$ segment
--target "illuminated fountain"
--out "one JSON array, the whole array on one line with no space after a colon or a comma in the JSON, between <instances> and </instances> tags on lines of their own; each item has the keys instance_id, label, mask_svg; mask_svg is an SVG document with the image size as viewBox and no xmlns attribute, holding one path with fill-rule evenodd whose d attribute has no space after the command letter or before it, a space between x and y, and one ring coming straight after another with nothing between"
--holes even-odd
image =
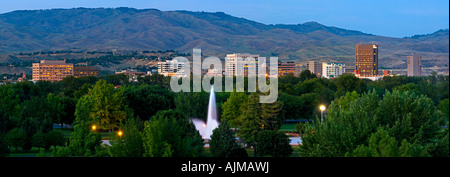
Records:
<instances>
[{"instance_id":1,"label":"illuminated fountain","mask_svg":"<svg viewBox=\"0 0 450 177\"><path fill-rule=\"evenodd\" d=\"M204 139L210 140L211 135L213 130L218 127L219 123L217 119L218 118L217 111L215 96L214 88L212 85L211 88L209 102L208 108L207 119L205 123L202 119L193 118L192 121L202 137Z\"/></svg>"}]
</instances>

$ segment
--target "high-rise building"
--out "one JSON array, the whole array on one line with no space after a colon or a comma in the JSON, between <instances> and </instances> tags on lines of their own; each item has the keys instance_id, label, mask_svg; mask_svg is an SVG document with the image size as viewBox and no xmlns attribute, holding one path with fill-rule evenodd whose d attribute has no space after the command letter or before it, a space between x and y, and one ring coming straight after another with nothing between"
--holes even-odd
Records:
<instances>
[{"instance_id":1,"label":"high-rise building","mask_svg":"<svg viewBox=\"0 0 450 177\"><path fill-rule=\"evenodd\" d=\"M256 77L258 73L257 71L258 65L258 61L259 55L247 54L233 53L235 54L227 54L226 58L225 59L225 75L228 76L239 76Z\"/></svg>"},{"instance_id":2,"label":"high-rise building","mask_svg":"<svg viewBox=\"0 0 450 177\"><path fill-rule=\"evenodd\" d=\"M185 64L184 62L180 62L175 60L166 60L168 61L158 63L158 73L163 75L166 76L172 76L177 75L177 71L178 72L178 76L182 76L182 77L186 76L186 73L184 72L184 68L183 68Z\"/></svg>"},{"instance_id":3,"label":"high-rise building","mask_svg":"<svg viewBox=\"0 0 450 177\"><path fill-rule=\"evenodd\" d=\"M376 44L369 44L363 45L358 43L355 47L355 74L356 74L362 77L372 77L378 75L378 45Z\"/></svg>"},{"instance_id":4,"label":"high-rise building","mask_svg":"<svg viewBox=\"0 0 450 177\"><path fill-rule=\"evenodd\" d=\"M328 78L333 78L337 77L341 75L346 71L344 63L324 63L326 62L322 63L322 67L323 77Z\"/></svg>"},{"instance_id":5,"label":"high-rise building","mask_svg":"<svg viewBox=\"0 0 450 177\"><path fill-rule=\"evenodd\" d=\"M279 61L278 64L278 76L284 76L290 74L294 75L295 73L295 67L296 67L294 62L293 61L289 61L282 63L284 62Z\"/></svg>"},{"instance_id":6,"label":"high-rise building","mask_svg":"<svg viewBox=\"0 0 450 177\"><path fill-rule=\"evenodd\" d=\"M321 77L323 75L322 68L322 64L314 61L309 61L307 65L309 66L307 66L308 70L309 70L313 73L317 75L317 77Z\"/></svg>"},{"instance_id":7,"label":"high-rise building","mask_svg":"<svg viewBox=\"0 0 450 177\"><path fill-rule=\"evenodd\" d=\"M35 81L43 80L48 81L59 81L66 77L70 75L73 75L73 64L71 63L66 63L65 60L41 60L40 63L33 63L32 66L32 79Z\"/></svg>"},{"instance_id":8,"label":"high-rise building","mask_svg":"<svg viewBox=\"0 0 450 177\"><path fill-rule=\"evenodd\" d=\"M407 59L407 76L420 76L422 75L421 70L422 70L421 65L421 56L416 54L411 55L413 56L408 56Z\"/></svg>"},{"instance_id":9,"label":"high-rise building","mask_svg":"<svg viewBox=\"0 0 450 177\"><path fill-rule=\"evenodd\" d=\"M99 74L99 70L94 68L95 67L89 66L74 66L73 70L73 74L75 78L77 78L87 76L98 76Z\"/></svg>"}]
</instances>

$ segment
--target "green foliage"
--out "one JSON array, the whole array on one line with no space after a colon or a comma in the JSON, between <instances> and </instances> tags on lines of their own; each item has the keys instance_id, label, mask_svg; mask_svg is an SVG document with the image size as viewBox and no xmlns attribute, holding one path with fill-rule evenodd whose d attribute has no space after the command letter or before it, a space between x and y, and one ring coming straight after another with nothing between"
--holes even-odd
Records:
<instances>
[{"instance_id":1,"label":"green foliage","mask_svg":"<svg viewBox=\"0 0 450 177\"><path fill-rule=\"evenodd\" d=\"M10 148L9 150L8 145L4 137L0 136L0 157L6 157L10 152Z\"/></svg>"},{"instance_id":2,"label":"green foliage","mask_svg":"<svg viewBox=\"0 0 450 177\"><path fill-rule=\"evenodd\" d=\"M64 135L61 131L57 130L53 130L49 132L45 135L46 146L47 145L48 147L53 146L55 149L56 147L57 146L63 146L65 144L66 140L64 137Z\"/></svg>"},{"instance_id":3,"label":"green foliage","mask_svg":"<svg viewBox=\"0 0 450 177\"><path fill-rule=\"evenodd\" d=\"M266 124L266 121L262 119L260 115L261 109L259 101L259 95L257 94L252 94L248 96L248 101L243 104L240 109L241 109L242 113L239 118L242 122L239 126L239 130L238 134L240 138L241 137L244 138L245 142L249 144L255 144L256 146L256 136L259 132L263 130L263 125Z\"/></svg>"},{"instance_id":4,"label":"green foliage","mask_svg":"<svg viewBox=\"0 0 450 177\"><path fill-rule=\"evenodd\" d=\"M210 145L210 150L215 157L226 157L230 156L232 151L236 149L240 148L236 142L236 138L233 131L230 127L228 121L224 120L219 124L218 128L217 128L213 130L213 134L211 135L211 139L209 143Z\"/></svg>"},{"instance_id":5,"label":"green foliage","mask_svg":"<svg viewBox=\"0 0 450 177\"><path fill-rule=\"evenodd\" d=\"M17 104L18 106L20 100L18 95L15 95L13 85L7 85L3 86L0 86L0 136L4 135L5 134L9 131L9 127L11 127L9 118L10 119L17 111Z\"/></svg>"},{"instance_id":6,"label":"green foliage","mask_svg":"<svg viewBox=\"0 0 450 177\"><path fill-rule=\"evenodd\" d=\"M367 87L366 83L352 74L342 74L342 75L338 77L336 81L337 91L335 96L338 97L342 96L343 95L347 92L350 92L355 91L360 94L364 93L367 89Z\"/></svg>"},{"instance_id":7,"label":"green foliage","mask_svg":"<svg viewBox=\"0 0 450 177\"><path fill-rule=\"evenodd\" d=\"M47 101L46 105L48 113L47 115L50 117L52 117L52 122L57 122L62 124L63 122L64 117L67 117L67 113L65 111L65 104L63 103L63 99L51 93L49 93L47 97Z\"/></svg>"},{"instance_id":8,"label":"green foliage","mask_svg":"<svg viewBox=\"0 0 450 177\"><path fill-rule=\"evenodd\" d=\"M378 131L372 134L369 140L369 146L364 145L360 145L355 149L351 155L355 157L425 157L429 155L426 149L422 149L418 146L414 144L410 144L407 140L404 139L399 148L398 143L394 137L389 136L388 132L382 128L379 128ZM346 156L350 156L347 153Z\"/></svg>"},{"instance_id":9,"label":"green foliage","mask_svg":"<svg viewBox=\"0 0 450 177\"><path fill-rule=\"evenodd\" d=\"M94 124L96 124L99 129L104 130L117 129L122 121L126 118L127 114L123 111L124 105L124 99L123 90L115 91L114 89L114 85L108 83L104 80L99 80L94 87L94 88L89 91L89 96L92 97L93 103L92 111L90 113L90 117L94 120Z\"/></svg>"},{"instance_id":10,"label":"green foliage","mask_svg":"<svg viewBox=\"0 0 450 177\"><path fill-rule=\"evenodd\" d=\"M272 103L259 103L259 97L262 93L254 93L248 96L248 101L243 104L240 108L242 113L238 119L242 120L239 126L239 136L244 138L246 143L256 145L256 140L257 134L261 131L265 129L270 130L279 130L284 120L284 115L282 111L283 103L279 101Z\"/></svg>"},{"instance_id":11,"label":"green foliage","mask_svg":"<svg viewBox=\"0 0 450 177\"><path fill-rule=\"evenodd\" d=\"M68 147L68 152L76 156L90 155L94 151L95 153L95 147L100 145L101 141L101 135L97 132L91 130L91 126L94 125L94 120L89 116L93 109L94 101L92 97L88 96L84 96L79 99L76 108L75 115L76 119L76 123L74 127L74 132L72 132L70 139L70 143Z\"/></svg>"},{"instance_id":12,"label":"green foliage","mask_svg":"<svg viewBox=\"0 0 450 177\"><path fill-rule=\"evenodd\" d=\"M195 127L187 118L183 113L173 110L167 110L165 111L160 111L149 121L145 122L145 126L143 134L144 148L145 149L144 156L147 157L162 157L166 156L183 157L192 157L199 156L203 149L204 144L199 133L195 128Z\"/></svg>"},{"instance_id":13,"label":"green foliage","mask_svg":"<svg viewBox=\"0 0 450 177\"><path fill-rule=\"evenodd\" d=\"M438 143L445 139L445 134L441 133L442 120L434 107L432 100L422 95L418 96L414 93L409 91L401 92L395 90L393 92L387 91L381 100L377 96L376 92L369 92L356 99L349 94L336 100L330 105L327 113L326 120L323 125L316 124L303 127L302 144L299 150L300 156L323 156L327 157L344 156L425 156L436 154L442 154L441 149L448 148L448 143ZM347 105L348 109L341 109ZM401 142L400 147L398 142Z\"/></svg>"},{"instance_id":14,"label":"green foliage","mask_svg":"<svg viewBox=\"0 0 450 177\"><path fill-rule=\"evenodd\" d=\"M377 109L377 118L375 120L376 124L386 125L390 129L391 133L394 134L398 142L406 138L409 142L413 142L417 141L423 143L428 143L433 142L436 134L440 129L440 125L443 125L442 120L437 112L432 100L423 95L418 96L411 92L400 92L395 90L392 92L386 92Z\"/></svg>"},{"instance_id":15,"label":"green foliage","mask_svg":"<svg viewBox=\"0 0 450 177\"><path fill-rule=\"evenodd\" d=\"M441 112L443 115L443 117L445 117L448 123L449 119L449 100L448 98L443 100L439 103L438 107Z\"/></svg>"},{"instance_id":16,"label":"green foliage","mask_svg":"<svg viewBox=\"0 0 450 177\"><path fill-rule=\"evenodd\" d=\"M144 153L143 141L140 132L138 122L133 118L131 118L126 120L125 125L122 127L123 135L120 137L114 132L110 141L111 146L107 147L108 153L111 157L142 157Z\"/></svg>"},{"instance_id":17,"label":"green foliage","mask_svg":"<svg viewBox=\"0 0 450 177\"><path fill-rule=\"evenodd\" d=\"M348 92L344 95L346 96L341 96L340 98L335 100L334 103L335 103L334 105L339 108L344 110L348 110L350 103L356 100L360 97L360 94L359 94L355 91L351 92Z\"/></svg>"},{"instance_id":18,"label":"green foliage","mask_svg":"<svg viewBox=\"0 0 450 177\"><path fill-rule=\"evenodd\" d=\"M26 147L27 136L26 131L20 128L14 128L6 134L5 139L9 146L16 148L16 150L19 148L23 148L25 145Z\"/></svg>"},{"instance_id":19,"label":"green foliage","mask_svg":"<svg viewBox=\"0 0 450 177\"><path fill-rule=\"evenodd\" d=\"M223 120L227 120L230 124L231 126L236 127L240 124L241 120L239 118L242 113L240 107L246 102L248 98L245 92L237 92L233 90L226 102L224 102L222 106L222 110L221 119Z\"/></svg>"},{"instance_id":20,"label":"green foliage","mask_svg":"<svg viewBox=\"0 0 450 177\"><path fill-rule=\"evenodd\" d=\"M284 93L281 93L279 100L280 101L283 103L283 111L285 114L285 119L298 119L302 117L302 110L298 108L301 107L302 107L302 101L300 98L300 97Z\"/></svg>"},{"instance_id":21,"label":"green foliage","mask_svg":"<svg viewBox=\"0 0 450 177\"><path fill-rule=\"evenodd\" d=\"M263 130L258 134L257 141L258 142L257 146L258 152L261 156L268 155L275 157L286 157L290 155L293 151L293 150L290 144L289 145L290 140L289 138L284 132L272 130Z\"/></svg>"},{"instance_id":22,"label":"green foliage","mask_svg":"<svg viewBox=\"0 0 450 177\"><path fill-rule=\"evenodd\" d=\"M143 77L138 77L138 79L137 79L139 84L156 85L160 86L163 88L169 88L170 78L171 77L165 77L164 75L158 74L154 74L150 75L147 75Z\"/></svg>"},{"instance_id":23,"label":"green foliage","mask_svg":"<svg viewBox=\"0 0 450 177\"><path fill-rule=\"evenodd\" d=\"M175 105L176 109L184 113L187 117L194 118L206 118L208 105L209 95L208 93L202 90L201 92L189 92L187 93L183 92L179 92L175 97Z\"/></svg>"},{"instance_id":24,"label":"green foliage","mask_svg":"<svg viewBox=\"0 0 450 177\"><path fill-rule=\"evenodd\" d=\"M300 80L303 81L315 78L318 77L314 74L310 72L312 71L308 70L303 70L305 71L302 71L299 75Z\"/></svg>"},{"instance_id":25,"label":"green foliage","mask_svg":"<svg viewBox=\"0 0 450 177\"><path fill-rule=\"evenodd\" d=\"M43 148L45 148L47 144L45 137L45 134L43 132L39 131L33 135L32 138L32 143L34 147Z\"/></svg>"},{"instance_id":26,"label":"green foliage","mask_svg":"<svg viewBox=\"0 0 450 177\"><path fill-rule=\"evenodd\" d=\"M146 120L160 110L164 110L174 108L174 97L173 93L166 89L164 89L158 86L151 86L143 84L138 87L135 86L129 87L124 88L125 101L130 108L133 109L134 114L143 120Z\"/></svg>"}]
</instances>

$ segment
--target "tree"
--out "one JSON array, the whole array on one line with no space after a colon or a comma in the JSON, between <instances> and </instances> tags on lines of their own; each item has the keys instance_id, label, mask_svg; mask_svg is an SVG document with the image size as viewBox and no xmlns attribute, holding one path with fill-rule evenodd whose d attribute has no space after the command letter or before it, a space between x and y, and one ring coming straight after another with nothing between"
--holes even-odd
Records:
<instances>
[{"instance_id":1,"label":"tree","mask_svg":"<svg viewBox=\"0 0 450 177\"><path fill-rule=\"evenodd\" d=\"M114 89L114 85L110 84L107 84L105 80L99 80L94 87L94 88L89 91L89 96L92 97L93 102L92 112L90 112L90 117L94 120L94 124L96 124L99 129L104 130L110 130L114 129L119 128L120 123L125 119L127 115L123 109L124 107L124 99L123 90L115 91Z\"/></svg>"},{"instance_id":2,"label":"tree","mask_svg":"<svg viewBox=\"0 0 450 177\"><path fill-rule=\"evenodd\" d=\"M9 131L10 123L10 117L14 117L12 116L17 113L17 109L20 99L19 100L19 95L15 95L13 85L3 85L5 86L0 86L0 133L0 137L7 133Z\"/></svg>"},{"instance_id":3,"label":"tree","mask_svg":"<svg viewBox=\"0 0 450 177\"><path fill-rule=\"evenodd\" d=\"M297 119L301 118L302 114L302 110L298 108L304 106L301 102L300 97L292 95L286 94L287 93L282 93L279 98L279 99L283 104L283 110L285 113L285 118L288 119Z\"/></svg>"},{"instance_id":4,"label":"tree","mask_svg":"<svg viewBox=\"0 0 450 177\"><path fill-rule=\"evenodd\" d=\"M10 152L10 148L9 150L8 145L3 136L0 136L0 157L6 157Z\"/></svg>"},{"instance_id":5,"label":"tree","mask_svg":"<svg viewBox=\"0 0 450 177\"><path fill-rule=\"evenodd\" d=\"M61 129L63 126L63 117L67 117L67 113L65 111L65 105L60 97L56 96L52 93L49 93L47 97L47 101L46 105L48 105L47 108L49 117L51 117L53 121L51 122L57 122L61 124Z\"/></svg>"},{"instance_id":6,"label":"tree","mask_svg":"<svg viewBox=\"0 0 450 177\"><path fill-rule=\"evenodd\" d=\"M341 96L338 100L337 98L334 102L336 106L337 107L344 110L348 110L350 103L360 98L360 94L359 94L355 91L351 92L347 92L344 96Z\"/></svg>"},{"instance_id":7,"label":"tree","mask_svg":"<svg viewBox=\"0 0 450 177\"><path fill-rule=\"evenodd\" d=\"M443 100L439 103L438 107L441 112L443 115L443 117L445 117L448 123L449 119L449 100L448 98Z\"/></svg>"},{"instance_id":8,"label":"tree","mask_svg":"<svg viewBox=\"0 0 450 177\"><path fill-rule=\"evenodd\" d=\"M194 118L202 118L206 117L207 113L208 102L209 98L209 94L203 90L200 92L191 92L187 93L185 92L181 92L177 94L174 100L176 109L184 113L187 117Z\"/></svg>"},{"instance_id":9,"label":"tree","mask_svg":"<svg viewBox=\"0 0 450 177\"><path fill-rule=\"evenodd\" d=\"M387 90L383 96L383 99L379 99L376 92L370 92L361 96L348 104L348 109L342 109L342 104L348 100L345 96L335 101L330 105L326 116L326 121L322 124L308 124L303 126L302 144L299 150L300 156L324 156L329 157L356 156L426 156L430 155L437 156L446 156L441 149L448 149L448 143L443 142L449 138L442 131L443 122L436 110L432 100L423 95L416 95L412 91L400 92L394 89L393 93ZM401 142L400 148L397 142Z\"/></svg>"},{"instance_id":10,"label":"tree","mask_svg":"<svg viewBox=\"0 0 450 177\"><path fill-rule=\"evenodd\" d=\"M301 72L299 76L301 81L303 81L311 79L316 78L316 75L310 72L312 71L309 70L305 70Z\"/></svg>"},{"instance_id":11,"label":"tree","mask_svg":"<svg viewBox=\"0 0 450 177\"><path fill-rule=\"evenodd\" d=\"M290 155L293 151L293 150L290 144L289 145L290 140L287 135L283 132L282 131L268 130L263 130L258 134L257 141L258 141L257 148L260 155L269 155L275 157L286 157Z\"/></svg>"},{"instance_id":12,"label":"tree","mask_svg":"<svg viewBox=\"0 0 450 177\"><path fill-rule=\"evenodd\" d=\"M145 148L144 157L165 157L169 156L180 157L192 157L199 156L203 149L204 144L199 133L195 128L192 122L190 122L184 114L175 110L163 110L165 111L160 111L150 120L144 123L145 126L143 134L144 148Z\"/></svg>"},{"instance_id":13,"label":"tree","mask_svg":"<svg viewBox=\"0 0 450 177\"><path fill-rule=\"evenodd\" d=\"M245 92L237 92L233 90L226 102L224 102L222 106L222 110L221 119L223 120L227 120L231 126L236 127L240 124L241 120L239 118L242 113L240 107L246 102L247 102L248 97Z\"/></svg>"},{"instance_id":14,"label":"tree","mask_svg":"<svg viewBox=\"0 0 450 177\"><path fill-rule=\"evenodd\" d=\"M138 79L137 79L139 84L157 85L158 85L164 88L169 88L170 78L171 77L165 77L164 75L158 74L154 74L150 75L147 75L143 77L138 77Z\"/></svg>"},{"instance_id":15,"label":"tree","mask_svg":"<svg viewBox=\"0 0 450 177\"><path fill-rule=\"evenodd\" d=\"M158 86L151 86L143 84L138 87L134 86L124 88L125 101L130 108L133 109L135 115L144 120L148 120L148 118L156 114L160 110L164 110L174 108L174 97L173 93L166 89L164 89Z\"/></svg>"},{"instance_id":16,"label":"tree","mask_svg":"<svg viewBox=\"0 0 450 177\"><path fill-rule=\"evenodd\" d=\"M94 125L94 120L89 116L93 109L94 103L93 105L94 99L87 95L79 99L76 106L75 115L76 119L75 121L74 130L71 135L70 139L70 143L67 151L74 155L79 156L87 155L95 151L96 147L98 147L101 143L101 135L96 131L91 130L92 125Z\"/></svg>"},{"instance_id":17,"label":"tree","mask_svg":"<svg viewBox=\"0 0 450 177\"><path fill-rule=\"evenodd\" d=\"M278 101L271 103L259 103L259 97L262 93L253 93L248 97L248 101L243 104L240 108L242 113L238 119L242 120L239 126L239 131L238 133L240 137L244 138L246 143L254 147L255 156L257 156L256 146L257 142L256 139L259 132L265 129L270 130L278 130L284 120L284 115L282 111L283 103Z\"/></svg>"},{"instance_id":18,"label":"tree","mask_svg":"<svg viewBox=\"0 0 450 177\"><path fill-rule=\"evenodd\" d=\"M123 131L123 136L118 136L115 132L112 136L112 138L110 141L111 146L107 148L108 152L108 154L112 157L143 157L144 153L144 149L142 136L141 136L138 123L134 118L130 118L126 120L125 124L121 130Z\"/></svg>"},{"instance_id":19,"label":"tree","mask_svg":"<svg viewBox=\"0 0 450 177\"><path fill-rule=\"evenodd\" d=\"M32 145L35 147L41 148L45 148L47 144L45 138L45 134L40 131L36 132L32 137Z\"/></svg>"},{"instance_id":20,"label":"tree","mask_svg":"<svg viewBox=\"0 0 450 177\"><path fill-rule=\"evenodd\" d=\"M342 96L343 95L347 92L350 92L355 91L360 94L364 93L365 92L367 88L366 83L352 74L343 74L337 78L336 81L337 91L335 96L338 97Z\"/></svg>"},{"instance_id":21,"label":"tree","mask_svg":"<svg viewBox=\"0 0 450 177\"><path fill-rule=\"evenodd\" d=\"M234 136L234 132L232 131L228 122L228 121L225 120L221 122L217 128L213 130L213 134L211 135L211 139L209 143L210 145L210 150L215 157L226 157L230 156L233 151L234 150L240 148L236 142L236 137Z\"/></svg>"},{"instance_id":22,"label":"tree","mask_svg":"<svg viewBox=\"0 0 450 177\"><path fill-rule=\"evenodd\" d=\"M372 134L369 140L369 146L361 145L356 148L351 155L355 157L424 157L429 156L428 152L424 149L420 149L420 147L410 143L404 139L399 148L397 140L389 135L387 131L382 128L379 128L378 131ZM346 156L350 156L347 153Z\"/></svg>"},{"instance_id":23,"label":"tree","mask_svg":"<svg viewBox=\"0 0 450 177\"><path fill-rule=\"evenodd\" d=\"M52 130L45 135L45 139L48 147L54 146L54 150L56 150L56 146L63 146L65 142L64 134L60 131L58 130Z\"/></svg>"},{"instance_id":24,"label":"tree","mask_svg":"<svg viewBox=\"0 0 450 177\"><path fill-rule=\"evenodd\" d=\"M255 94L250 94L248 100L243 106L242 104L241 108L242 114L239 116L242 121L240 125L239 126L239 130L238 135L243 138L244 138L246 143L252 146L254 146L254 151L256 152L256 137L259 132L263 130L263 125L267 123L262 119L260 115L260 110L259 95ZM256 157L256 153L255 154Z\"/></svg>"},{"instance_id":25,"label":"tree","mask_svg":"<svg viewBox=\"0 0 450 177\"><path fill-rule=\"evenodd\" d=\"M9 146L15 147L17 152L17 150L20 146L22 148L26 145L27 137L25 130L24 130L20 128L14 128L6 134L5 139Z\"/></svg>"}]
</instances>

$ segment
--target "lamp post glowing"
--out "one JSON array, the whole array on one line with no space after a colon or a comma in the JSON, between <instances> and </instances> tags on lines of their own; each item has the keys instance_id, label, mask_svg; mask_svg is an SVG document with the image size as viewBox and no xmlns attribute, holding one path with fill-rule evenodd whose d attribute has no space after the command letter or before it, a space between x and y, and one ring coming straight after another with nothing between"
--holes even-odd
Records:
<instances>
[{"instance_id":1,"label":"lamp post glowing","mask_svg":"<svg viewBox=\"0 0 450 177\"><path fill-rule=\"evenodd\" d=\"M97 128L96 125L92 125L91 128L94 132Z\"/></svg>"},{"instance_id":2,"label":"lamp post glowing","mask_svg":"<svg viewBox=\"0 0 450 177\"><path fill-rule=\"evenodd\" d=\"M120 138L121 136L122 138L123 132L119 130L117 133L117 134Z\"/></svg>"},{"instance_id":3,"label":"lamp post glowing","mask_svg":"<svg viewBox=\"0 0 450 177\"><path fill-rule=\"evenodd\" d=\"M327 108L323 105L320 105L319 110L320 108L321 114L321 124L322 126L323 118L323 114L326 109Z\"/></svg>"}]
</instances>

